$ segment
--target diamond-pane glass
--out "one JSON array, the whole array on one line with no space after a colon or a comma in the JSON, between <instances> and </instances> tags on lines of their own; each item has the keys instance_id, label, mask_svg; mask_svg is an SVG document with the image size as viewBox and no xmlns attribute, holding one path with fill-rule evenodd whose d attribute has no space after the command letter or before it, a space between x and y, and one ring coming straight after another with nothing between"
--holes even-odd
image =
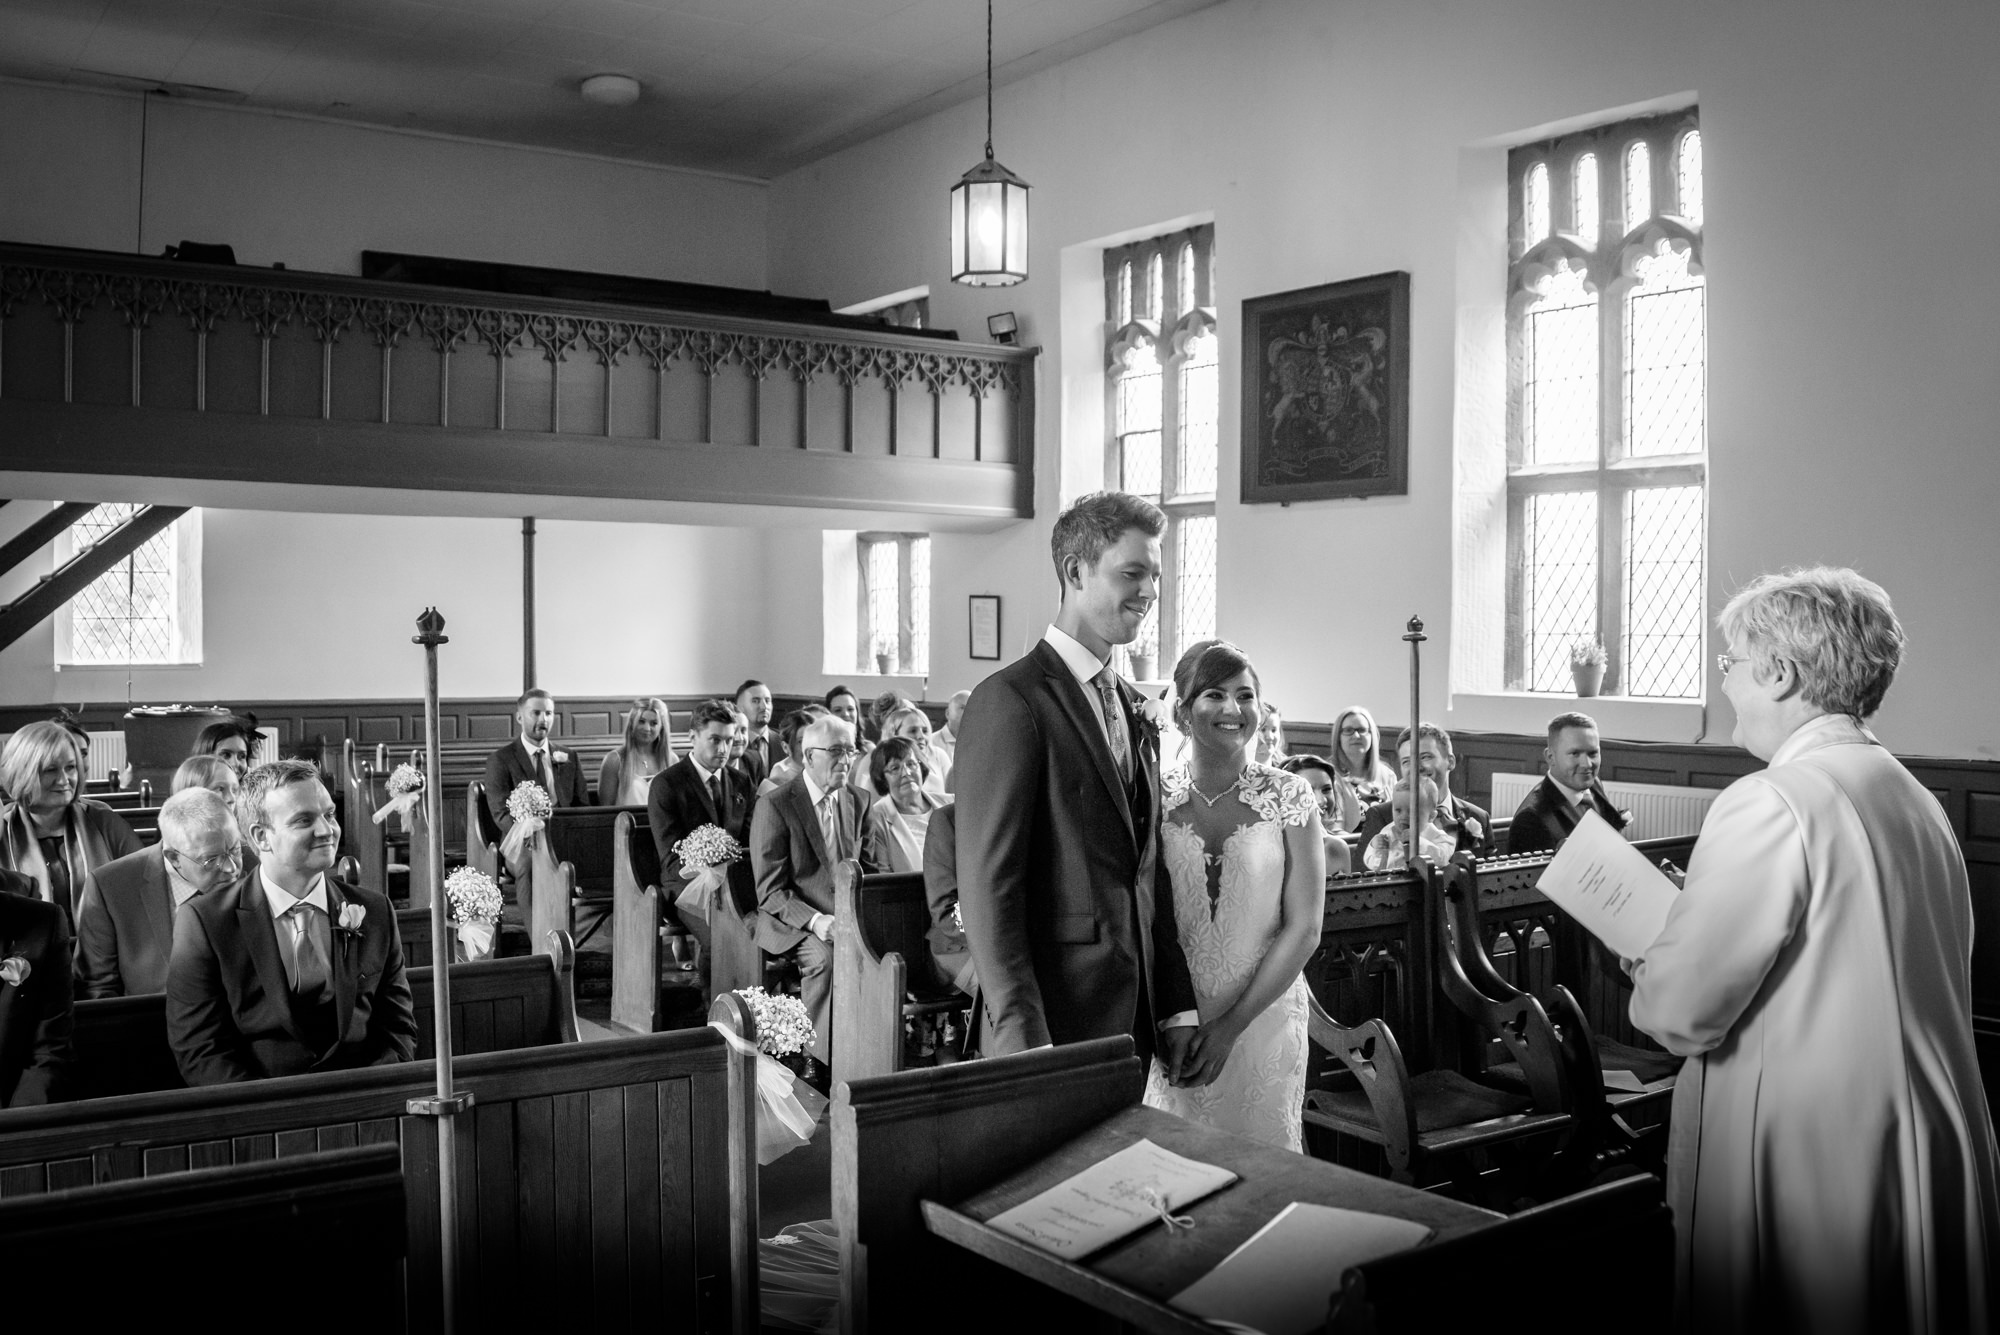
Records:
<instances>
[{"instance_id":1,"label":"diamond-pane glass","mask_svg":"<svg viewBox=\"0 0 2000 1335\"><path fill-rule=\"evenodd\" d=\"M1679 209L1681 216L1697 229L1702 226L1704 211L1701 138L1698 130L1690 130L1680 141L1676 166Z\"/></svg>"},{"instance_id":2,"label":"diamond-pane glass","mask_svg":"<svg viewBox=\"0 0 2000 1335\"><path fill-rule=\"evenodd\" d=\"M1625 227L1628 232L1652 217L1651 163L1649 146L1643 141L1635 141L1628 147L1625 157Z\"/></svg>"},{"instance_id":3,"label":"diamond-pane glass","mask_svg":"<svg viewBox=\"0 0 2000 1335\"><path fill-rule=\"evenodd\" d=\"M1663 254L1641 260L1635 269L1642 282L1627 295L1625 374L1625 429L1627 454L1634 457L1702 453L1705 448L1705 288L1702 278L1688 274L1688 254L1669 249Z\"/></svg>"},{"instance_id":4,"label":"diamond-pane glass","mask_svg":"<svg viewBox=\"0 0 2000 1335\"><path fill-rule=\"evenodd\" d=\"M1145 297L1147 317L1157 324L1163 319L1164 280L1164 268L1162 255L1156 249L1148 259L1146 291Z\"/></svg>"},{"instance_id":5,"label":"diamond-pane glass","mask_svg":"<svg viewBox=\"0 0 2000 1335\"><path fill-rule=\"evenodd\" d=\"M1214 494L1218 475L1218 398L1219 386L1218 341L1213 334L1203 334L1187 343L1186 356L1179 373L1181 431L1179 469L1179 493L1185 495Z\"/></svg>"},{"instance_id":6,"label":"diamond-pane glass","mask_svg":"<svg viewBox=\"0 0 2000 1335\"><path fill-rule=\"evenodd\" d=\"M1585 153L1578 158L1573 167L1572 178L1572 213L1574 230L1585 246L1593 249L1598 245L1601 208L1599 191L1598 162L1595 153Z\"/></svg>"},{"instance_id":7,"label":"diamond-pane glass","mask_svg":"<svg viewBox=\"0 0 2000 1335\"><path fill-rule=\"evenodd\" d=\"M1121 329L1130 324L1133 318L1133 300L1132 293L1133 275L1131 262L1127 259L1119 266L1117 285L1117 327Z\"/></svg>"},{"instance_id":8,"label":"diamond-pane glass","mask_svg":"<svg viewBox=\"0 0 2000 1335\"><path fill-rule=\"evenodd\" d=\"M1525 318L1524 459L1531 464L1591 462L1598 458L1599 394L1599 324L1597 295L1584 291L1585 270L1565 259L1545 285L1544 293Z\"/></svg>"},{"instance_id":9,"label":"diamond-pane glass","mask_svg":"<svg viewBox=\"0 0 2000 1335\"><path fill-rule=\"evenodd\" d=\"M1162 488L1162 463L1161 458L1162 372L1153 347L1141 344L1126 355L1126 368L1118 377L1115 430L1121 441L1121 483L1123 490L1158 499Z\"/></svg>"},{"instance_id":10,"label":"diamond-pane glass","mask_svg":"<svg viewBox=\"0 0 2000 1335\"><path fill-rule=\"evenodd\" d=\"M1195 290L1195 255L1192 243L1184 243L1180 249L1177 262L1177 281L1179 300L1177 314L1183 316L1194 309L1196 303Z\"/></svg>"},{"instance_id":11,"label":"diamond-pane glass","mask_svg":"<svg viewBox=\"0 0 2000 1335\"><path fill-rule=\"evenodd\" d=\"M897 545L892 539L863 542L863 554L868 574L869 650L870 659L859 666L865 672L877 668L872 656L887 653L893 664L899 650L899 578Z\"/></svg>"},{"instance_id":12,"label":"diamond-pane glass","mask_svg":"<svg viewBox=\"0 0 2000 1335\"><path fill-rule=\"evenodd\" d=\"M1688 699L1700 695L1703 603L1704 499L1701 486L1642 489L1628 493L1625 514L1623 694Z\"/></svg>"},{"instance_id":13,"label":"diamond-pane glass","mask_svg":"<svg viewBox=\"0 0 2000 1335\"><path fill-rule=\"evenodd\" d=\"M1176 657L1197 642L1215 635L1217 574L1216 518L1210 514L1185 517L1178 522L1178 541L1176 565L1178 589L1178 639Z\"/></svg>"},{"instance_id":14,"label":"diamond-pane glass","mask_svg":"<svg viewBox=\"0 0 2000 1335\"><path fill-rule=\"evenodd\" d=\"M81 664L141 664L174 662L177 618L177 576L174 532L172 526L157 534L79 593L71 602L71 661ZM72 529L76 552L87 550L141 510L137 504L105 504L86 514Z\"/></svg>"},{"instance_id":15,"label":"diamond-pane glass","mask_svg":"<svg viewBox=\"0 0 2000 1335\"><path fill-rule=\"evenodd\" d=\"M1526 174L1523 187L1523 220L1526 245L1531 248L1548 238L1550 230L1549 174L1545 164L1537 163Z\"/></svg>"},{"instance_id":16,"label":"diamond-pane glass","mask_svg":"<svg viewBox=\"0 0 2000 1335\"><path fill-rule=\"evenodd\" d=\"M1524 613L1529 691L1564 692L1571 690L1570 651L1575 642L1592 640L1598 636L1598 551L1597 494L1593 492L1534 494L1524 504Z\"/></svg>"},{"instance_id":17,"label":"diamond-pane glass","mask_svg":"<svg viewBox=\"0 0 2000 1335\"><path fill-rule=\"evenodd\" d=\"M910 617L912 626L911 659L906 669L914 675L929 675L928 636L930 620L930 548L928 536L916 536L911 541Z\"/></svg>"}]
</instances>

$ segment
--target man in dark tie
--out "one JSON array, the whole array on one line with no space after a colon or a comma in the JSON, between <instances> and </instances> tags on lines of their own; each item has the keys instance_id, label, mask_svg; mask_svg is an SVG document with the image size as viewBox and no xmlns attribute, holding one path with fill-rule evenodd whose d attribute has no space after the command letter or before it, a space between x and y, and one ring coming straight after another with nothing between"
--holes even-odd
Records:
<instances>
[{"instance_id":1,"label":"man in dark tie","mask_svg":"<svg viewBox=\"0 0 2000 1335\"><path fill-rule=\"evenodd\" d=\"M661 865L661 881L670 903L685 883L699 874L701 868L684 866L674 847L700 826L715 824L747 849L756 789L745 774L726 762L732 738L733 713L721 700L708 700L694 709L689 754L653 778L648 795L648 818ZM739 912L748 918L756 913L756 888L747 857L729 866L728 888ZM708 919L699 913L681 912L678 919L701 941L705 957L710 943Z\"/></svg>"},{"instance_id":2,"label":"man in dark tie","mask_svg":"<svg viewBox=\"0 0 2000 1335\"><path fill-rule=\"evenodd\" d=\"M195 896L238 880L243 866L241 835L229 803L208 788L189 788L168 797L159 814L160 843L97 868L87 876L77 915L77 976L85 999L162 993L166 990L176 911Z\"/></svg>"},{"instance_id":3,"label":"man in dark tie","mask_svg":"<svg viewBox=\"0 0 2000 1335\"><path fill-rule=\"evenodd\" d=\"M234 884L191 899L177 914L167 989L167 1028L178 1066L190 1086L408 1061L414 1053L417 1030L395 917L387 899L329 876L341 833L329 796L312 764L288 760L259 765L248 773L238 796L238 816L260 861Z\"/></svg>"},{"instance_id":4,"label":"man in dark tie","mask_svg":"<svg viewBox=\"0 0 2000 1335\"><path fill-rule=\"evenodd\" d=\"M753 781L753 789L769 775L773 766L783 758L782 744L772 725L774 716L772 692L766 683L751 678L740 685L734 698L735 711L744 716L748 724L746 748L741 762L746 772Z\"/></svg>"},{"instance_id":5,"label":"man in dark tie","mask_svg":"<svg viewBox=\"0 0 2000 1335\"><path fill-rule=\"evenodd\" d=\"M1431 820L1454 840L1455 852L1469 852L1480 859L1492 856L1495 848L1488 812L1451 792L1451 781L1456 761L1450 733L1432 723L1422 723L1418 729L1414 771L1433 781L1440 795ZM1368 808L1363 814L1360 828L1361 846L1365 849L1378 833L1393 822L1393 803L1387 799ZM1412 736L1407 727L1398 742L1398 767L1406 780L1412 775Z\"/></svg>"},{"instance_id":6,"label":"man in dark tie","mask_svg":"<svg viewBox=\"0 0 2000 1335\"><path fill-rule=\"evenodd\" d=\"M1594 720L1585 714L1572 712L1557 715L1549 722L1545 752L1547 771L1543 781L1528 794L1515 813L1508 832L1508 854L1514 855L1553 850L1560 846L1588 810L1594 810L1616 829L1623 831L1629 820L1608 797L1598 779L1601 762L1600 738Z\"/></svg>"},{"instance_id":7,"label":"man in dark tie","mask_svg":"<svg viewBox=\"0 0 2000 1335\"><path fill-rule=\"evenodd\" d=\"M557 808L589 805L582 767L574 753L552 746L551 735L556 719L556 705L547 691L533 687L518 699L515 714L518 736L487 758L484 783L487 808L503 832L514 823L505 806L515 787L531 781L540 785Z\"/></svg>"},{"instance_id":8,"label":"man in dark tie","mask_svg":"<svg viewBox=\"0 0 2000 1335\"><path fill-rule=\"evenodd\" d=\"M870 798L847 782L858 752L850 724L832 716L820 718L800 734L803 773L759 802L752 820L750 850L761 913L760 941L767 954L793 954L801 974L801 994L816 1030L812 1053L822 1064L829 1061L832 989L833 873L839 862L862 858L863 827Z\"/></svg>"}]
</instances>

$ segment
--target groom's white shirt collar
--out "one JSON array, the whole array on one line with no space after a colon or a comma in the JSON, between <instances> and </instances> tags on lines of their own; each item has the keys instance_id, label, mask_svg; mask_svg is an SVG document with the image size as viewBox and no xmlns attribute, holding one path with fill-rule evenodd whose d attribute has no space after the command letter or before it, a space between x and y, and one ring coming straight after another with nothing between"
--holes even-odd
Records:
<instances>
[{"instance_id":1,"label":"groom's white shirt collar","mask_svg":"<svg viewBox=\"0 0 2000 1335\"><path fill-rule=\"evenodd\" d=\"M1045 633L1044 640L1053 648L1080 683L1088 686L1104 668L1107 660L1100 659L1071 635L1051 623Z\"/></svg>"}]
</instances>

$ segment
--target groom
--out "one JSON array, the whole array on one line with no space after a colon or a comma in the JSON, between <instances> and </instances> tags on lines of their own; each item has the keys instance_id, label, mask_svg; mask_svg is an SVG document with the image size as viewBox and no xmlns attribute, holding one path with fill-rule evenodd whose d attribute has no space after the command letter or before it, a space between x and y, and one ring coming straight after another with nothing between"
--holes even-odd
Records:
<instances>
[{"instance_id":1,"label":"groom","mask_svg":"<svg viewBox=\"0 0 2000 1335\"><path fill-rule=\"evenodd\" d=\"M1156 903L1160 811L1158 734L1140 714L1138 693L1106 665L1114 645L1131 643L1158 596L1163 513L1143 498L1104 491L1078 499L1056 522L1051 546L1062 594L1057 620L1028 655L991 676L973 692L957 732L956 851L962 921L983 992L986 1055L1001 1056L1045 1045L1131 1034L1143 1060L1158 1054L1174 1079L1197 1020L1194 994L1169 898Z\"/></svg>"}]
</instances>

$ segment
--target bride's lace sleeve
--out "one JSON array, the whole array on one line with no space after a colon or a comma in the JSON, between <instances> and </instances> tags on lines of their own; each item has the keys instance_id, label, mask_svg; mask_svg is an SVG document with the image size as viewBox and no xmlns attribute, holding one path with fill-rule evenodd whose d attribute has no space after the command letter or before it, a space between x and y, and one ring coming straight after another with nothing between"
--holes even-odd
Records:
<instances>
[{"instance_id":1,"label":"bride's lace sleeve","mask_svg":"<svg viewBox=\"0 0 2000 1335\"><path fill-rule=\"evenodd\" d=\"M1313 812L1317 810L1317 802L1310 785L1296 775L1265 766L1256 766L1242 796L1242 801L1256 811L1261 818L1288 827L1304 826Z\"/></svg>"},{"instance_id":2,"label":"bride's lace sleeve","mask_svg":"<svg viewBox=\"0 0 2000 1335\"><path fill-rule=\"evenodd\" d=\"M1192 786L1191 771L1184 766L1176 766L1163 772L1161 776L1162 814L1172 811L1187 801Z\"/></svg>"}]
</instances>

